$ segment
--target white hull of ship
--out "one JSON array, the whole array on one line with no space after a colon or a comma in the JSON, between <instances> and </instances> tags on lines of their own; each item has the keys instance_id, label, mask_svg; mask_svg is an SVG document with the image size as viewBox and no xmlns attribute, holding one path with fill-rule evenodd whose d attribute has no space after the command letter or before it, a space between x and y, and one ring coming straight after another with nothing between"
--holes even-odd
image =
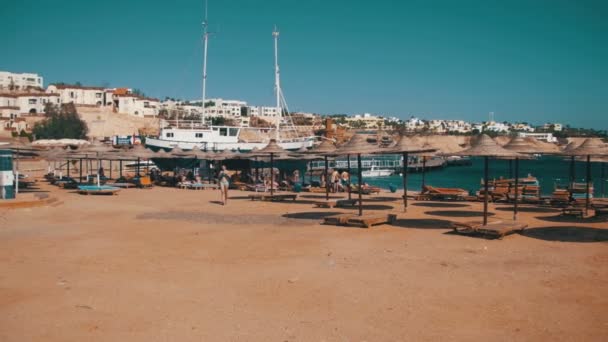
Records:
<instances>
[{"instance_id":1,"label":"white hull of ship","mask_svg":"<svg viewBox=\"0 0 608 342\"><path fill-rule=\"evenodd\" d=\"M389 176L393 174L393 171L391 170L380 169L378 170L368 170L362 171L362 177L384 177Z\"/></svg>"},{"instance_id":2,"label":"white hull of ship","mask_svg":"<svg viewBox=\"0 0 608 342\"><path fill-rule=\"evenodd\" d=\"M221 151L226 149L244 151L249 151L255 148L261 149L267 146L268 142L231 142L213 143L201 141L200 142L188 141L179 141L154 138L146 138L146 146L158 148L169 149L180 148L185 150L189 150L195 147L204 150L208 149ZM307 138L293 139L287 141L282 141L278 142L278 145L287 150L297 150L303 147L312 147L314 142L314 137Z\"/></svg>"}]
</instances>

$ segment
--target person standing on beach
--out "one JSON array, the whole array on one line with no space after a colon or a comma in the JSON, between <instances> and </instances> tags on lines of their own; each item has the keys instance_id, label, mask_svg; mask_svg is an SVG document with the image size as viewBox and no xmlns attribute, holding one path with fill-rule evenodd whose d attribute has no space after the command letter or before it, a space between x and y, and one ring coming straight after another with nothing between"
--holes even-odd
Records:
<instances>
[{"instance_id":1,"label":"person standing on beach","mask_svg":"<svg viewBox=\"0 0 608 342\"><path fill-rule=\"evenodd\" d=\"M219 187L221 195L221 199L222 205L226 205L227 204L228 192L230 176L228 174L226 170L226 166L222 164L220 172L218 176Z\"/></svg>"},{"instance_id":2,"label":"person standing on beach","mask_svg":"<svg viewBox=\"0 0 608 342\"><path fill-rule=\"evenodd\" d=\"M338 171L334 169L331 176L332 190L333 193L337 193L339 190L339 186L340 178L339 173Z\"/></svg>"}]
</instances>

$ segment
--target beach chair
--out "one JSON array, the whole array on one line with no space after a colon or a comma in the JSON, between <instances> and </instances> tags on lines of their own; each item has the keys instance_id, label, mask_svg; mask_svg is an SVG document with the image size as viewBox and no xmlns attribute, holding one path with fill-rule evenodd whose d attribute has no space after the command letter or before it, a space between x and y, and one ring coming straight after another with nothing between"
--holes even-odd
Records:
<instances>
[{"instance_id":1,"label":"beach chair","mask_svg":"<svg viewBox=\"0 0 608 342\"><path fill-rule=\"evenodd\" d=\"M323 224L330 225L353 226L357 226L366 228L370 228L375 225L386 224L391 224L395 222L397 216L394 214L387 214L372 213L361 216L349 214L329 216L324 218Z\"/></svg>"},{"instance_id":2,"label":"beach chair","mask_svg":"<svg viewBox=\"0 0 608 342\"><path fill-rule=\"evenodd\" d=\"M150 178L150 176L140 176L142 177L138 177L134 178L135 186L136 184L138 188L146 189L144 188L150 188L153 186L152 181Z\"/></svg>"},{"instance_id":3,"label":"beach chair","mask_svg":"<svg viewBox=\"0 0 608 342\"><path fill-rule=\"evenodd\" d=\"M490 237L500 239L507 235L523 231L528 225L524 223L514 222L509 222L497 221L489 223L484 226L481 221L471 221L467 222L450 222L454 233L465 235L481 235L485 237Z\"/></svg>"},{"instance_id":4,"label":"beach chair","mask_svg":"<svg viewBox=\"0 0 608 342\"><path fill-rule=\"evenodd\" d=\"M551 195L549 199L550 204L554 206L567 206L571 200L570 193L567 189L556 189Z\"/></svg>"},{"instance_id":5,"label":"beach chair","mask_svg":"<svg viewBox=\"0 0 608 342\"><path fill-rule=\"evenodd\" d=\"M425 185L421 193L414 198L417 200L464 200L467 195L468 197L468 191L458 188L441 188Z\"/></svg>"},{"instance_id":6,"label":"beach chair","mask_svg":"<svg viewBox=\"0 0 608 342\"><path fill-rule=\"evenodd\" d=\"M322 201L317 201L313 202L313 206L320 208L327 208L342 207L346 207L350 206L351 207L357 204L358 203L358 199L340 199L336 200Z\"/></svg>"},{"instance_id":7,"label":"beach chair","mask_svg":"<svg viewBox=\"0 0 608 342\"><path fill-rule=\"evenodd\" d=\"M377 194L381 192L381 188L373 186L365 185L362 186L360 191L358 185L351 185L351 192L359 194L359 190L362 194L366 195Z\"/></svg>"},{"instance_id":8,"label":"beach chair","mask_svg":"<svg viewBox=\"0 0 608 342\"><path fill-rule=\"evenodd\" d=\"M249 195L250 200L255 201L255 200L266 201L275 201L275 202L288 200L289 199L295 201L297 197L297 194L275 194L271 195L268 193L259 193L257 194L253 194Z\"/></svg>"}]
</instances>

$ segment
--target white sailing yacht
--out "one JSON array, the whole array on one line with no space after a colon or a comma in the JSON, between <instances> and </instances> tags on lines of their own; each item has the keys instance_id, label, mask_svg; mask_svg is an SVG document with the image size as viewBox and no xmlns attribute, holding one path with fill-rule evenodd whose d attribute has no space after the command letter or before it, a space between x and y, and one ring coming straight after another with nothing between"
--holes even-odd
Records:
<instances>
[{"instance_id":1,"label":"white sailing yacht","mask_svg":"<svg viewBox=\"0 0 608 342\"><path fill-rule=\"evenodd\" d=\"M311 147L315 140L315 136L300 136L289 117L289 111L280 86L280 74L278 60L278 43L279 31L275 28L272 33L274 41L276 108L278 113L274 128L259 128L235 126L213 126L208 123L205 106L206 94L207 64L207 51L209 34L208 30L207 11L205 11L205 19L203 23L203 44L204 48L203 61L202 116L201 121L167 120L161 120L160 135L156 138L146 138L146 145L150 147L171 149L173 148L190 149L197 147L203 150L223 150L228 149L232 150L249 151L256 147L261 149L267 145L271 137L276 139L281 147L288 150L297 150L303 147Z\"/></svg>"}]
</instances>

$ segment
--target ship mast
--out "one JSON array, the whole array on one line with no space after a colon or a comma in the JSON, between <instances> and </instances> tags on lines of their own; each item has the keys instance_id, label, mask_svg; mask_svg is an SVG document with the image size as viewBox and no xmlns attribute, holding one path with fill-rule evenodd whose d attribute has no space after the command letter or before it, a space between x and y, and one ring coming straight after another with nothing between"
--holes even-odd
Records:
<instances>
[{"instance_id":1,"label":"ship mast","mask_svg":"<svg viewBox=\"0 0 608 342\"><path fill-rule=\"evenodd\" d=\"M202 24L203 26L203 48L204 46L203 57L202 94L202 101L201 105L202 109L201 120L201 124L204 125L206 118L206 110L205 106L206 98L206 90L207 68L207 53L209 33L208 30L208 2L209 1L205 0L205 18Z\"/></svg>"},{"instance_id":2,"label":"ship mast","mask_svg":"<svg viewBox=\"0 0 608 342\"><path fill-rule=\"evenodd\" d=\"M278 62L278 42L279 32L275 26L272 34L274 38L274 47L275 69L275 83L276 101L276 105L277 109L275 138L278 142L280 138L279 129L280 123L282 115L281 103L280 102L281 97L280 78L280 74Z\"/></svg>"}]
</instances>

